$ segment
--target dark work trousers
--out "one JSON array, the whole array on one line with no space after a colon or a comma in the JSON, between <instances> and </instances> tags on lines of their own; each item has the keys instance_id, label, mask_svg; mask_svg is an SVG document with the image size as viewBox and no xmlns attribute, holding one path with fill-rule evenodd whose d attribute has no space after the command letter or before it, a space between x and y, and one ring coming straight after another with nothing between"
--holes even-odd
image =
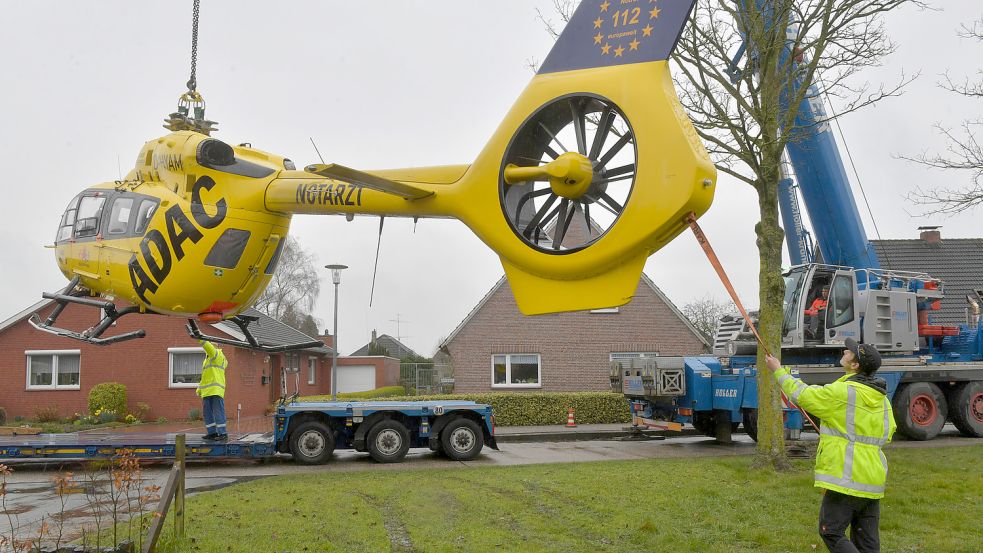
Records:
<instances>
[{"instance_id":1,"label":"dark work trousers","mask_svg":"<svg viewBox=\"0 0 983 553\"><path fill-rule=\"evenodd\" d=\"M879 500L846 495L826 489L819 513L819 532L827 547L831 553L876 553L880 551L879 536ZM852 528L849 540L845 535L848 527Z\"/></svg>"},{"instance_id":2,"label":"dark work trousers","mask_svg":"<svg viewBox=\"0 0 983 553\"><path fill-rule=\"evenodd\" d=\"M203 406L202 413L206 428L207 435L222 435L226 434L226 418L224 401L223 397L215 395L203 398Z\"/></svg>"}]
</instances>

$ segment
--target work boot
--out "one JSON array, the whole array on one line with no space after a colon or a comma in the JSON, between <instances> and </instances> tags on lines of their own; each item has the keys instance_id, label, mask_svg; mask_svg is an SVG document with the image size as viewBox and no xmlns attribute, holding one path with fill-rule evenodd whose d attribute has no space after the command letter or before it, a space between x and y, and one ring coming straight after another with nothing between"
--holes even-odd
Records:
<instances>
[{"instance_id":1,"label":"work boot","mask_svg":"<svg viewBox=\"0 0 983 553\"><path fill-rule=\"evenodd\" d=\"M224 442L228 440L228 435L226 434L219 434L213 439L216 441Z\"/></svg>"},{"instance_id":2,"label":"work boot","mask_svg":"<svg viewBox=\"0 0 983 553\"><path fill-rule=\"evenodd\" d=\"M217 440L219 439L219 435L217 434L208 433L201 439L209 441Z\"/></svg>"}]
</instances>

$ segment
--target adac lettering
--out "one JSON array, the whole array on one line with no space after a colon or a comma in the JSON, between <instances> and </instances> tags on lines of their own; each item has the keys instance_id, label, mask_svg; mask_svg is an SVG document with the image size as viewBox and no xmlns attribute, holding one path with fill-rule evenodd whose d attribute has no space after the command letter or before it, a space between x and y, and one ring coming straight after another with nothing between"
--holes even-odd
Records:
<instances>
[{"instance_id":1,"label":"adac lettering","mask_svg":"<svg viewBox=\"0 0 983 553\"><path fill-rule=\"evenodd\" d=\"M295 201L300 204L317 205L361 206L361 200L363 187L358 185L341 183L334 184L328 183L307 183L297 185Z\"/></svg>"},{"instance_id":2,"label":"adac lettering","mask_svg":"<svg viewBox=\"0 0 983 553\"><path fill-rule=\"evenodd\" d=\"M197 180L193 188L190 208L191 218L186 215L179 205L175 205L164 211L164 226L166 233L154 228L150 229L144 236L140 243L140 255L133 254L128 264L131 285L136 293L147 305L152 305L146 295L155 293L168 276L175 260L180 261L185 255L186 242L197 243L205 236L199 228L207 230L219 226L225 218L228 210L226 199L220 198L215 204L216 213L209 216L201 199L202 190L209 191L214 187L215 181L206 175Z\"/></svg>"}]
</instances>

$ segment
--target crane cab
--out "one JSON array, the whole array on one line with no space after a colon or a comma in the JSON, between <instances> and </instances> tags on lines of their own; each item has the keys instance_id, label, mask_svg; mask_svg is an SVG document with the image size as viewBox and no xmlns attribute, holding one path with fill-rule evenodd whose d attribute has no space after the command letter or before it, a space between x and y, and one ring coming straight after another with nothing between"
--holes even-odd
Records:
<instances>
[{"instance_id":1,"label":"crane cab","mask_svg":"<svg viewBox=\"0 0 983 553\"><path fill-rule=\"evenodd\" d=\"M841 348L847 338L860 339L862 316L859 309L861 300L857 284L857 276L852 269L846 267L812 264L795 267L783 275L785 282L785 293L783 306L782 349L800 347Z\"/></svg>"}]
</instances>

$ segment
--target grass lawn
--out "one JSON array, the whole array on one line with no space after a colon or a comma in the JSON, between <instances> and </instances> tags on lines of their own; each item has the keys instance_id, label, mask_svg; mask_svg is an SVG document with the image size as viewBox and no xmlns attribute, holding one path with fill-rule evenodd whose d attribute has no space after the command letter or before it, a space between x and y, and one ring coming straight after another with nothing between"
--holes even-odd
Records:
<instances>
[{"instance_id":1,"label":"grass lawn","mask_svg":"<svg viewBox=\"0 0 983 553\"><path fill-rule=\"evenodd\" d=\"M166 522L161 551L366 551L444 551L449 552L524 551L591 552L597 551L742 552L808 552L825 550L816 532L820 494L812 485L811 462L796 461L794 471L779 476L750 469L751 458L625 461L485 468L456 468L299 475L269 478L195 496L187 504L187 538L174 544L170 519ZM983 525L982 474L983 446L887 450L891 470L888 493L882 504L882 549L886 552L983 552L980 530Z\"/></svg>"}]
</instances>

